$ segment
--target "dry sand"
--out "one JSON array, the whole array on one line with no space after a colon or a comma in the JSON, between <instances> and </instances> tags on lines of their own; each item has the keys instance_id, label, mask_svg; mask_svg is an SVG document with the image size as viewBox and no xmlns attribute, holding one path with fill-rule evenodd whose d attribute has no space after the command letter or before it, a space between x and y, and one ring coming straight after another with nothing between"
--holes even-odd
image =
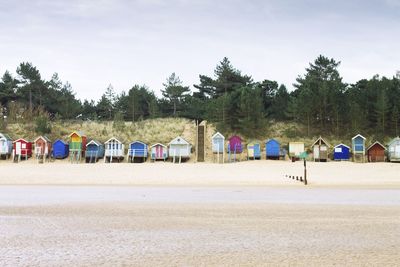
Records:
<instances>
[{"instance_id":1,"label":"dry sand","mask_svg":"<svg viewBox=\"0 0 400 267\"><path fill-rule=\"evenodd\" d=\"M176 165L168 163L144 164L36 164L28 161L20 164L0 163L0 266L367 266L400 266L400 164L380 163L376 164L332 163L308 163L308 169L310 185L306 187L299 182L287 179L284 175L302 175L303 169L302 163L263 161L232 164L186 164Z\"/></svg>"},{"instance_id":2,"label":"dry sand","mask_svg":"<svg viewBox=\"0 0 400 267\"><path fill-rule=\"evenodd\" d=\"M106 164L101 162L94 164L71 164L65 161L54 163L38 164L33 160L17 164L0 162L0 184L4 185L15 184L46 185L96 185L175 186L297 186L303 186L298 182L289 180L285 175L303 176L304 172L302 162L293 163L285 161L253 161L225 164L199 163L174 164L161 162L155 163L133 164L124 163ZM335 162L323 163L307 162L309 187L349 187L400 188L400 164L392 163L369 163Z\"/></svg>"}]
</instances>

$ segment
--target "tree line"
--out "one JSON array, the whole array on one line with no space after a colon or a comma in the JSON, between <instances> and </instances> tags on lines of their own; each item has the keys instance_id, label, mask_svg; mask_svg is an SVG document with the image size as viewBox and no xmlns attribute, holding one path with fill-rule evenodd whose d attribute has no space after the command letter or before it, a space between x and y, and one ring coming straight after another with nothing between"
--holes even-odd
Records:
<instances>
[{"instance_id":1,"label":"tree line","mask_svg":"<svg viewBox=\"0 0 400 267\"><path fill-rule=\"evenodd\" d=\"M400 82L399 76L388 78L376 75L369 79L363 79L351 85L344 82L338 70L340 62L321 55L306 67L304 74L298 76L293 91L289 92L285 86L273 80L254 81L252 77L235 68L227 57L218 63L212 76L199 74L199 82L191 87L183 84L179 76L173 73L167 78L161 90L163 97L157 97L153 91L145 85L137 85L117 95L110 84L99 100L78 100L70 83L61 81L56 72L48 82L42 78L38 69L30 63L24 62L17 67L15 76L7 70L0 80L0 110L4 117L16 121L37 115L37 110L44 112L52 119L62 119L132 121L163 117L181 117L199 120L207 120L215 123L220 130L242 133L249 137L258 135L276 122L295 122L303 126L304 130L293 134L309 136L330 134L339 137L347 136L360 132L382 138L399 134Z\"/></svg>"}]
</instances>

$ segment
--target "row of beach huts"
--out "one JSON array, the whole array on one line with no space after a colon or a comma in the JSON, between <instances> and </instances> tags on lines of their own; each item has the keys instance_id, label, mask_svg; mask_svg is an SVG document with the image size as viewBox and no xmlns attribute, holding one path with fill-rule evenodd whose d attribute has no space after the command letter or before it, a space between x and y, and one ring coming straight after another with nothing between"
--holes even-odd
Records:
<instances>
[{"instance_id":1,"label":"row of beach huts","mask_svg":"<svg viewBox=\"0 0 400 267\"><path fill-rule=\"evenodd\" d=\"M153 161L170 159L174 162L181 162L190 158L192 154L192 145L182 137L178 136L166 145L159 143L149 145L141 141L131 141L126 151L124 144L116 138L111 138L104 143L94 140L88 141L87 137L82 132L74 131L68 137L68 143L60 139L52 142L45 136L39 136L32 142L22 139L12 140L8 135L0 133L0 157L4 159L11 158L15 162L34 157L40 162L44 162L49 159L60 159L69 158L71 162L79 162L83 159L88 163L94 163L101 159L108 163L125 161L132 162L145 162L149 158ZM232 136L226 141L222 133L216 132L211 139L211 146L214 162L232 162L240 160L243 153L247 151L246 159L261 159L262 154L267 159L282 159L288 156L293 160L305 158L310 158L304 142L289 142L286 149L275 139L270 139L265 142L264 153L260 143L252 142L244 145L242 138L236 135ZM333 147L320 136L310 148L313 161L325 162L331 159L339 161L350 160L361 162L380 162L389 161L393 162L400 161L400 137L395 138L386 146L376 141L367 147L366 138L359 134L352 138L351 147L344 144L339 144Z\"/></svg>"}]
</instances>

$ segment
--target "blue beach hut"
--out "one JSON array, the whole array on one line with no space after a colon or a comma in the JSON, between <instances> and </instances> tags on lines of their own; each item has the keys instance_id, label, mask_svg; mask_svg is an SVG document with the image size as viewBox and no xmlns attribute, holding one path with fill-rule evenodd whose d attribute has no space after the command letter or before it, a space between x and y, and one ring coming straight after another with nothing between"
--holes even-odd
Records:
<instances>
[{"instance_id":1,"label":"blue beach hut","mask_svg":"<svg viewBox=\"0 0 400 267\"><path fill-rule=\"evenodd\" d=\"M88 144L87 142L85 153L85 157L86 163L96 163L98 160L99 159L104 157L105 151L104 147L101 143L94 140L91 140Z\"/></svg>"},{"instance_id":2,"label":"blue beach hut","mask_svg":"<svg viewBox=\"0 0 400 267\"><path fill-rule=\"evenodd\" d=\"M360 134L358 134L352 138L352 145L353 157L354 161L360 161L364 162L365 160L365 153L366 149L365 144L366 138Z\"/></svg>"},{"instance_id":3,"label":"blue beach hut","mask_svg":"<svg viewBox=\"0 0 400 267\"><path fill-rule=\"evenodd\" d=\"M53 149L52 153L52 157L58 159L63 159L67 157L68 157L69 151L69 144L63 141L64 140L57 139L53 144L52 149Z\"/></svg>"},{"instance_id":4,"label":"blue beach hut","mask_svg":"<svg viewBox=\"0 0 400 267\"><path fill-rule=\"evenodd\" d=\"M334 147L334 151L333 156L334 160L339 161L345 161L349 160L350 156L350 147L346 145L342 144L339 144Z\"/></svg>"},{"instance_id":5,"label":"blue beach hut","mask_svg":"<svg viewBox=\"0 0 400 267\"><path fill-rule=\"evenodd\" d=\"M279 159L280 155L280 144L277 140L273 139L268 139L265 144L266 150L266 158L269 159Z\"/></svg>"},{"instance_id":6,"label":"blue beach hut","mask_svg":"<svg viewBox=\"0 0 400 267\"><path fill-rule=\"evenodd\" d=\"M140 162L144 162L147 160L148 154L148 145L140 141L135 141L129 144L128 154L127 157L129 162L133 162L136 160Z\"/></svg>"}]
</instances>

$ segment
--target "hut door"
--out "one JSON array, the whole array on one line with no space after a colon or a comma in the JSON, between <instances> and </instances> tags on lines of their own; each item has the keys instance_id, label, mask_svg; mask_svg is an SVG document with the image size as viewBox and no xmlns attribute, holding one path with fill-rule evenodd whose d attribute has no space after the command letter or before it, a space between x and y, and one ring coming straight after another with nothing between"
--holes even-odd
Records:
<instances>
[{"instance_id":1,"label":"hut door","mask_svg":"<svg viewBox=\"0 0 400 267\"><path fill-rule=\"evenodd\" d=\"M156 158L163 158L163 147L161 146L156 146Z\"/></svg>"},{"instance_id":2,"label":"hut door","mask_svg":"<svg viewBox=\"0 0 400 267\"><path fill-rule=\"evenodd\" d=\"M319 156L320 153L319 148L320 148L319 145L315 145L313 150L314 156L315 159L319 159L320 158L320 154Z\"/></svg>"},{"instance_id":3,"label":"hut door","mask_svg":"<svg viewBox=\"0 0 400 267\"><path fill-rule=\"evenodd\" d=\"M22 143L18 142L16 144L16 154L19 155L21 154L21 144Z\"/></svg>"}]
</instances>

